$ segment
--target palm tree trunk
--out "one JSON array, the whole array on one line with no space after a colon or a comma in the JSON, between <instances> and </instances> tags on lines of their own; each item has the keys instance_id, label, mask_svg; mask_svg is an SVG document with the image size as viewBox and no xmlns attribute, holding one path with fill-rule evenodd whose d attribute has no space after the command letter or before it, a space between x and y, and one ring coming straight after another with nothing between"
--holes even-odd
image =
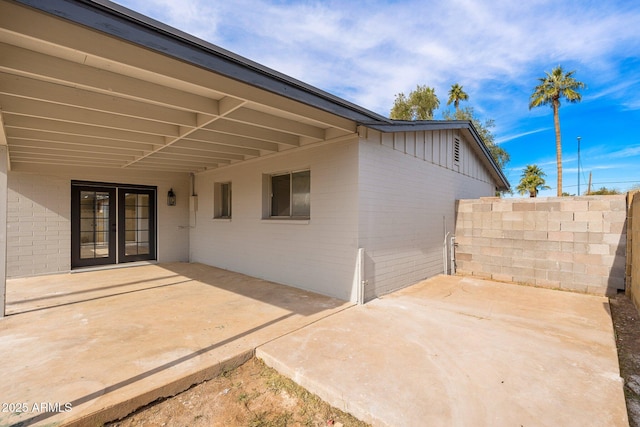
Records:
<instances>
[{"instance_id":1,"label":"palm tree trunk","mask_svg":"<svg viewBox=\"0 0 640 427\"><path fill-rule=\"evenodd\" d=\"M559 101L554 99L553 104L554 121L556 142L557 173L557 196L560 197L562 196L562 159L561 136L560 128L559 111Z\"/></svg>"}]
</instances>

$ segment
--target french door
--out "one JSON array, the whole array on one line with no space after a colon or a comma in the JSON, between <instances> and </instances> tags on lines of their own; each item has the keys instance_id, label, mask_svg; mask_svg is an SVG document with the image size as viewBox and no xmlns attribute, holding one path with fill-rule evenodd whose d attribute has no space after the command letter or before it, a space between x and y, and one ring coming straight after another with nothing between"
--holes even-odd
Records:
<instances>
[{"instance_id":1,"label":"french door","mask_svg":"<svg viewBox=\"0 0 640 427\"><path fill-rule=\"evenodd\" d=\"M156 259L156 188L152 187L97 183L79 182L74 181L71 188L72 244L71 262L72 268L130 262Z\"/></svg>"}]
</instances>

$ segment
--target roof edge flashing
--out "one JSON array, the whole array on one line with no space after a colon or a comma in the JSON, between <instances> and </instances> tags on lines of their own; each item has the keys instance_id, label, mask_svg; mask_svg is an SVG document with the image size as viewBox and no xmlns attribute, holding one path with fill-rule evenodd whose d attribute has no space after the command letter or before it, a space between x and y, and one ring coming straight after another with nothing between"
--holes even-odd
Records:
<instances>
[{"instance_id":1,"label":"roof edge flashing","mask_svg":"<svg viewBox=\"0 0 640 427\"><path fill-rule=\"evenodd\" d=\"M49 0L45 2L38 0L13 0L17 3L92 29L225 76L244 83L357 122L362 121L388 122L387 118L327 92L253 61L206 41L108 0ZM125 22L135 26L138 31L134 31L121 24ZM163 39L168 43L162 44L157 38ZM211 61L214 56L218 61Z\"/></svg>"}]
</instances>

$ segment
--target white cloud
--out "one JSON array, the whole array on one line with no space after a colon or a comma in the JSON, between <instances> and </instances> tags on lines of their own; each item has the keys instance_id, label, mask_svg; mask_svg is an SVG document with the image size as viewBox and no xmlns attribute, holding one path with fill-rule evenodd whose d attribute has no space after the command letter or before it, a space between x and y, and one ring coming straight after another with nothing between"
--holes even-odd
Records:
<instances>
[{"instance_id":1,"label":"white cloud","mask_svg":"<svg viewBox=\"0 0 640 427\"><path fill-rule=\"evenodd\" d=\"M545 127L547 128L542 128L531 130L532 131L523 132L516 134L508 135L500 138L496 138L496 144L502 144L506 142L526 136L550 130L553 127Z\"/></svg>"},{"instance_id":2,"label":"white cloud","mask_svg":"<svg viewBox=\"0 0 640 427\"><path fill-rule=\"evenodd\" d=\"M622 149L613 151L606 154L601 157L611 159L622 158L627 159L631 157L640 156L640 145L636 146L626 147Z\"/></svg>"},{"instance_id":3,"label":"white cloud","mask_svg":"<svg viewBox=\"0 0 640 427\"><path fill-rule=\"evenodd\" d=\"M115 0L126 6L255 61L384 115L388 114L397 93L411 91L418 83L433 86L441 101L441 110L446 108L447 93L452 83L462 84L471 98L466 105L473 106L480 119L494 118L496 141L501 144L513 141L509 146L515 166L505 170L514 187L525 164L538 164L547 174L547 183L553 187L556 180L555 146L552 140L530 140L527 136L551 131L552 127L551 108L528 109L529 96L538 78L558 64L577 72L576 77L589 85L583 96L583 103L595 105L606 101L611 110L640 110L637 94L640 86L640 75L637 71L625 74L620 61L640 51L640 1L579 2L562 0L533 0L516 2L512 0L388 0L321 1L257 0L218 1L204 0ZM582 164L590 169L603 170L617 160L640 155L637 139L634 146L619 149L613 141L593 151L583 150ZM573 166L565 173L574 173L575 157L565 156L564 163ZM515 142L521 138L529 143L524 146ZM578 131L586 138L586 125ZM626 66L634 71L638 63ZM563 133L570 122L563 123Z\"/></svg>"},{"instance_id":4,"label":"white cloud","mask_svg":"<svg viewBox=\"0 0 640 427\"><path fill-rule=\"evenodd\" d=\"M284 73L349 99L368 108L386 115L396 93L409 91L419 84L434 86L444 106L449 86L457 81L474 94L471 103L479 109L490 99L492 110L509 109L513 93L502 91L487 93L483 88L490 82L502 82L530 89L535 83L535 78L559 63L574 61L588 67L607 68L606 59L620 47L640 46L640 34L636 30L640 15L638 6L620 14L606 2L593 3L578 8L573 2L542 1L514 2L510 0L402 1L349 1L297 2L270 0L242 0L235 2L212 2L204 0L118 0L123 3L161 20Z\"/></svg>"},{"instance_id":5,"label":"white cloud","mask_svg":"<svg viewBox=\"0 0 640 427\"><path fill-rule=\"evenodd\" d=\"M116 0L115 2L155 19L167 25L172 26L185 32L213 43L216 43L216 35L218 31L218 27L224 15L216 5L216 2L211 2L195 0L184 0L180 1L172 0Z\"/></svg>"}]
</instances>

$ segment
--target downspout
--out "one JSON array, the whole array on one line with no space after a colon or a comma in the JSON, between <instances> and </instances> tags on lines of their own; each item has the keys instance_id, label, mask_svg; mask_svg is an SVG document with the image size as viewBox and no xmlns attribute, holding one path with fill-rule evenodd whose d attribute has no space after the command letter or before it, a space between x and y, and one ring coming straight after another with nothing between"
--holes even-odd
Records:
<instances>
[{"instance_id":1,"label":"downspout","mask_svg":"<svg viewBox=\"0 0 640 427\"><path fill-rule=\"evenodd\" d=\"M447 239L450 233L446 232L443 243L443 274L446 275L448 274L447 252Z\"/></svg>"},{"instance_id":2,"label":"downspout","mask_svg":"<svg viewBox=\"0 0 640 427\"><path fill-rule=\"evenodd\" d=\"M446 275L448 274L447 255L447 239L449 235L449 234L446 229L446 216L443 215L443 230L444 234L443 247L443 274Z\"/></svg>"},{"instance_id":3,"label":"downspout","mask_svg":"<svg viewBox=\"0 0 640 427\"><path fill-rule=\"evenodd\" d=\"M363 305L364 303L365 288L367 281L363 278L365 277L364 262L364 248L358 248L357 263L358 274L357 285L357 305Z\"/></svg>"},{"instance_id":4,"label":"downspout","mask_svg":"<svg viewBox=\"0 0 640 427\"><path fill-rule=\"evenodd\" d=\"M195 192L195 174L190 172L190 186L189 207L189 223L187 228L189 232L188 239L188 255L189 263L193 262L192 261L191 238L192 229L196 227L197 196Z\"/></svg>"}]
</instances>

